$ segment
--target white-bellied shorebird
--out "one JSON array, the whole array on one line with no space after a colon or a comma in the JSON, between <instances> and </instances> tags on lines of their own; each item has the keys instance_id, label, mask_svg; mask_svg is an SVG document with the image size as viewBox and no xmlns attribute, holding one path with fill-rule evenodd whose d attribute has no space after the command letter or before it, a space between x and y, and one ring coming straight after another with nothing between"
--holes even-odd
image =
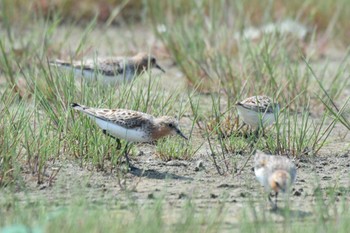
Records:
<instances>
[{"instance_id":1,"label":"white-bellied shorebird","mask_svg":"<svg viewBox=\"0 0 350 233\"><path fill-rule=\"evenodd\" d=\"M258 130L271 125L275 122L277 114L279 113L280 108L278 103L273 103L272 99L266 96L253 96L235 104L239 115L242 119L244 123L257 130Z\"/></svg>"},{"instance_id":2,"label":"white-bellied shorebird","mask_svg":"<svg viewBox=\"0 0 350 233\"><path fill-rule=\"evenodd\" d=\"M76 103L74 103L70 106L76 110L83 112L96 122L97 125L102 129L103 133L110 136L116 140L118 145L119 150L121 146L120 139L123 139L127 141L124 151L125 158L128 166L130 165L127 148L129 143L136 142L151 142L169 135L178 135L187 140L187 137L180 131L177 120L172 117L166 116L157 117L141 112L131 110L119 109L104 109L87 107Z\"/></svg>"},{"instance_id":3,"label":"white-bellied shorebird","mask_svg":"<svg viewBox=\"0 0 350 233\"><path fill-rule=\"evenodd\" d=\"M264 186L265 190L269 192L268 198L274 209L278 208L277 207L277 197L279 192L285 193L289 191L296 178L296 167L292 161L286 157L277 155L272 155L266 154L261 151L257 151L254 160L255 160L254 169L255 175L258 181ZM270 195L270 191L275 191L275 202L272 202Z\"/></svg>"},{"instance_id":4,"label":"white-bellied shorebird","mask_svg":"<svg viewBox=\"0 0 350 233\"><path fill-rule=\"evenodd\" d=\"M155 68L165 72L163 68L158 65L156 58L146 53L140 53L132 57L120 57L100 58L92 59L81 61L68 61L58 60L50 62L50 64L59 68L70 71L73 70L74 76L77 78L82 78L88 81L92 81L97 80L97 81L107 85L112 85L121 83L125 82L129 82L135 77L145 71L149 68Z\"/></svg>"}]
</instances>

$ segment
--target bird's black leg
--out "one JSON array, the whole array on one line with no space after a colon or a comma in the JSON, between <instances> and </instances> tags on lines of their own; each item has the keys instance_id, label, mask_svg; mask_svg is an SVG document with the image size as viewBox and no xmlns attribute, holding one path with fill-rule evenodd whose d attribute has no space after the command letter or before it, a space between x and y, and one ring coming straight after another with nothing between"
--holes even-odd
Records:
<instances>
[{"instance_id":1,"label":"bird's black leg","mask_svg":"<svg viewBox=\"0 0 350 233\"><path fill-rule=\"evenodd\" d=\"M247 133L249 133L248 137L249 137L253 134L253 130L252 126L248 125L248 128L249 132Z\"/></svg>"},{"instance_id":2,"label":"bird's black leg","mask_svg":"<svg viewBox=\"0 0 350 233\"><path fill-rule=\"evenodd\" d=\"M254 135L257 139L259 136L260 132L260 128L259 127L254 131Z\"/></svg>"},{"instance_id":3,"label":"bird's black leg","mask_svg":"<svg viewBox=\"0 0 350 233\"><path fill-rule=\"evenodd\" d=\"M275 206L274 204L276 210L277 208L277 202L278 192L276 192L275 197Z\"/></svg>"},{"instance_id":4,"label":"bird's black leg","mask_svg":"<svg viewBox=\"0 0 350 233\"><path fill-rule=\"evenodd\" d=\"M123 150L124 155L126 162L126 163L129 169L135 168L130 164L130 160L128 156L129 153L131 148L129 145L131 143L127 142ZM117 150L120 150L121 148L121 143L119 138L114 137L114 136L109 134L106 130L102 130L103 134L104 134L114 139L117 143Z\"/></svg>"},{"instance_id":5,"label":"bird's black leg","mask_svg":"<svg viewBox=\"0 0 350 233\"><path fill-rule=\"evenodd\" d=\"M275 201L273 202L271 198L272 194L270 193L269 192L268 199L272 207L272 211L278 210L277 209L277 198L278 192L276 192L275 197Z\"/></svg>"},{"instance_id":6,"label":"bird's black leg","mask_svg":"<svg viewBox=\"0 0 350 233\"><path fill-rule=\"evenodd\" d=\"M124 157L125 157L128 168L130 167L130 160L128 156L128 143L126 143L124 150Z\"/></svg>"},{"instance_id":7,"label":"bird's black leg","mask_svg":"<svg viewBox=\"0 0 350 233\"><path fill-rule=\"evenodd\" d=\"M134 168L135 168L132 164L131 166L130 160L128 156L129 153L131 149L130 143L128 142L127 142L125 147L124 150L124 157L125 157L128 168L131 170Z\"/></svg>"},{"instance_id":8,"label":"bird's black leg","mask_svg":"<svg viewBox=\"0 0 350 233\"><path fill-rule=\"evenodd\" d=\"M117 150L120 150L121 148L121 143L119 138L115 138L115 139L117 143Z\"/></svg>"},{"instance_id":9,"label":"bird's black leg","mask_svg":"<svg viewBox=\"0 0 350 233\"><path fill-rule=\"evenodd\" d=\"M117 143L117 150L120 150L121 148L121 144L120 139L113 136L109 134L108 134L106 130L102 130L103 134L104 134L114 139Z\"/></svg>"},{"instance_id":10,"label":"bird's black leg","mask_svg":"<svg viewBox=\"0 0 350 233\"><path fill-rule=\"evenodd\" d=\"M271 205L273 204L272 200L271 199L271 193L268 194L268 199Z\"/></svg>"},{"instance_id":11,"label":"bird's black leg","mask_svg":"<svg viewBox=\"0 0 350 233\"><path fill-rule=\"evenodd\" d=\"M262 128L262 134L264 138L266 136L265 131L265 127Z\"/></svg>"}]
</instances>

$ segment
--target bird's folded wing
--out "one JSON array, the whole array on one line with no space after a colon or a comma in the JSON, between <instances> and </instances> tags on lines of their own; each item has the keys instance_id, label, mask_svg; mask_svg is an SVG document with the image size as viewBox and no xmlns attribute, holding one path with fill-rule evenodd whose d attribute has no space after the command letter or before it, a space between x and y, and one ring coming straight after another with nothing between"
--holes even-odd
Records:
<instances>
[{"instance_id":1,"label":"bird's folded wing","mask_svg":"<svg viewBox=\"0 0 350 233\"><path fill-rule=\"evenodd\" d=\"M245 108L246 109L251 110L257 112L265 113L266 112L268 113L273 112L273 108L270 104L267 108L267 106L260 106L247 104L241 103L237 104Z\"/></svg>"},{"instance_id":2,"label":"bird's folded wing","mask_svg":"<svg viewBox=\"0 0 350 233\"><path fill-rule=\"evenodd\" d=\"M124 73L124 69L125 63L123 59L119 58L115 57L117 58L94 59L92 59L84 61L74 61L70 62L70 61L57 60L49 63L52 65L62 66L75 68L76 69L84 71L90 71L97 72L104 75L108 76L112 76L119 75Z\"/></svg>"},{"instance_id":3,"label":"bird's folded wing","mask_svg":"<svg viewBox=\"0 0 350 233\"><path fill-rule=\"evenodd\" d=\"M129 110L123 110L119 109L115 110L105 109L95 109L89 108L91 109L85 109L85 112L90 115L99 119L107 121L118 125L129 129L140 127L144 124L150 121L152 117L146 114Z\"/></svg>"}]
</instances>

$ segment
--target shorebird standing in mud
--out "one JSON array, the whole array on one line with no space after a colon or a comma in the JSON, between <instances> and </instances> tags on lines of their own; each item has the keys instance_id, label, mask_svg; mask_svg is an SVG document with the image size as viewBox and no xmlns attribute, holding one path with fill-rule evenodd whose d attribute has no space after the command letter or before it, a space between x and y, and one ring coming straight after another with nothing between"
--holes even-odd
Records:
<instances>
[{"instance_id":1,"label":"shorebird standing in mud","mask_svg":"<svg viewBox=\"0 0 350 233\"><path fill-rule=\"evenodd\" d=\"M76 110L80 111L87 115L96 122L97 125L102 129L103 133L115 139L118 145L117 148L121 149L120 139L125 139L127 143L124 149L124 154L128 167L130 167L130 163L128 155L128 147L129 143L138 142L151 142L169 135L178 135L187 140L187 137L180 131L177 120L172 117L166 116L157 117L157 118L145 113L131 110L119 109L107 109L91 108L75 103L70 106Z\"/></svg>"},{"instance_id":2,"label":"shorebird standing in mud","mask_svg":"<svg viewBox=\"0 0 350 233\"><path fill-rule=\"evenodd\" d=\"M296 178L296 168L293 162L287 158L283 156L271 155L266 154L260 151L257 151L254 158L255 162L254 169L255 175L258 181L264 186L265 190L269 192L268 198L272 206L273 210L277 210L277 199L279 192L285 193L289 191ZM271 200L270 191L275 191L275 200L274 202Z\"/></svg>"},{"instance_id":3,"label":"shorebird standing in mud","mask_svg":"<svg viewBox=\"0 0 350 233\"><path fill-rule=\"evenodd\" d=\"M270 97L266 96L253 96L235 104L238 111L239 116L242 117L243 122L253 128L257 130L256 133L260 129L264 129L264 127L268 127L274 123L276 119L276 116L279 112L280 108L278 103L274 103Z\"/></svg>"}]
</instances>

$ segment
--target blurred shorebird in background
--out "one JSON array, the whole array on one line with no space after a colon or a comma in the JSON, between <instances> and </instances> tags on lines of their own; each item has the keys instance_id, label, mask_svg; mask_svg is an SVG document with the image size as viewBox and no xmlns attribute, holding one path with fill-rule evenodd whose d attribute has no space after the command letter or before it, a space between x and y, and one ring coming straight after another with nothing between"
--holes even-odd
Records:
<instances>
[{"instance_id":1,"label":"blurred shorebird in background","mask_svg":"<svg viewBox=\"0 0 350 233\"><path fill-rule=\"evenodd\" d=\"M165 70L158 65L156 58L146 53L140 53L132 57L120 57L100 58L92 59L81 61L68 61L58 60L50 62L49 64L58 68L69 71L73 71L75 78L82 78L88 81L92 81L96 80L106 85L113 85L125 82L129 82L135 77L146 71L150 68L155 68L165 72Z\"/></svg>"}]
</instances>

